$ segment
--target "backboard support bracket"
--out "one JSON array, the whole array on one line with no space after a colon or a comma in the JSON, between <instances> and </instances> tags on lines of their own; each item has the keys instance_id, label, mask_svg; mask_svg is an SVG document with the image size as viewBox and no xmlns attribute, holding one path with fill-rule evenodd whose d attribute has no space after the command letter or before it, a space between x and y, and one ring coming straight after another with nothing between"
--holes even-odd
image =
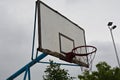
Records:
<instances>
[{"instance_id":1,"label":"backboard support bracket","mask_svg":"<svg viewBox=\"0 0 120 80\"><path fill-rule=\"evenodd\" d=\"M38 47L38 50L49 55L59 58L60 60L64 60L65 61L66 60L66 56L62 54L57 52L53 52L47 49L39 49ZM75 63L79 65L80 66L88 67L89 65L75 59L74 59L69 63Z\"/></svg>"}]
</instances>

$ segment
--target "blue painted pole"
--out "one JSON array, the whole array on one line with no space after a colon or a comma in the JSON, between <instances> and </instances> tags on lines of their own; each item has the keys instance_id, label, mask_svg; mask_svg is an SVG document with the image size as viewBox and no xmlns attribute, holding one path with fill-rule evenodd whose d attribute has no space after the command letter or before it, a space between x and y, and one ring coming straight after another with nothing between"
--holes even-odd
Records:
<instances>
[{"instance_id":1,"label":"blue painted pole","mask_svg":"<svg viewBox=\"0 0 120 80\"><path fill-rule=\"evenodd\" d=\"M27 68L24 75L24 79L22 80L26 80L27 72L28 74L28 70Z\"/></svg>"},{"instance_id":2,"label":"blue painted pole","mask_svg":"<svg viewBox=\"0 0 120 80\"><path fill-rule=\"evenodd\" d=\"M76 66L80 67L81 66L77 64L73 64L63 63L55 63L57 62L53 63L54 64L56 64L68 66ZM49 62L41 62L41 61L38 63L49 64L51 63Z\"/></svg>"},{"instance_id":3,"label":"blue painted pole","mask_svg":"<svg viewBox=\"0 0 120 80\"><path fill-rule=\"evenodd\" d=\"M35 59L30 62L22 68L12 75L8 78L5 80L12 80L21 74L25 71L26 71L26 69L31 67L42 59L48 55L44 53L43 53L40 55Z\"/></svg>"},{"instance_id":4,"label":"blue painted pole","mask_svg":"<svg viewBox=\"0 0 120 80\"><path fill-rule=\"evenodd\" d=\"M37 9L37 3L35 6L35 14L34 23L33 36L32 49L32 53L31 60L33 60L34 50L35 42L36 30L36 21Z\"/></svg>"},{"instance_id":5,"label":"blue painted pole","mask_svg":"<svg viewBox=\"0 0 120 80\"><path fill-rule=\"evenodd\" d=\"M28 71L28 80L31 80L30 68Z\"/></svg>"},{"instance_id":6,"label":"blue painted pole","mask_svg":"<svg viewBox=\"0 0 120 80\"><path fill-rule=\"evenodd\" d=\"M28 74L28 80L31 80L30 72L30 68L26 67L25 76L24 74L24 79L22 80L26 80Z\"/></svg>"}]
</instances>

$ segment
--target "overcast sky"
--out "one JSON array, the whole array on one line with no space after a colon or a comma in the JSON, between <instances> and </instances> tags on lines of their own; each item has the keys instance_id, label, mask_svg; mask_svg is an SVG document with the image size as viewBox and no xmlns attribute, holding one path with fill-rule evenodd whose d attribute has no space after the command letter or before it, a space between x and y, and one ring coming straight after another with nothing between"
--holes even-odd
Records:
<instances>
[{"instance_id":1,"label":"overcast sky","mask_svg":"<svg viewBox=\"0 0 120 80\"><path fill-rule=\"evenodd\" d=\"M93 69L95 69L95 64L96 64L101 61L105 61L113 67L118 66L116 58L113 47L109 30L106 24L110 21L114 22L114 25L117 25L117 27L113 32L114 37L116 44L118 52L120 58L120 30L120 4L120 0L41 0L44 2L48 5L62 14L77 24L81 27L85 29L86 36L86 40L87 44L96 46L98 50L94 61ZM14 73L30 61L31 55L32 37L33 29L35 1L33 0L0 0L0 51L1 49L0 56L0 80L4 80ZM47 65L45 64L38 64L31 68L31 71L32 79L37 80L42 80L42 76ZM80 67L62 66L62 68L69 69L69 71L72 76L76 76L81 73ZM43 60L45 61L49 61L49 59L53 59L54 60L55 58L49 56Z\"/></svg>"}]
</instances>

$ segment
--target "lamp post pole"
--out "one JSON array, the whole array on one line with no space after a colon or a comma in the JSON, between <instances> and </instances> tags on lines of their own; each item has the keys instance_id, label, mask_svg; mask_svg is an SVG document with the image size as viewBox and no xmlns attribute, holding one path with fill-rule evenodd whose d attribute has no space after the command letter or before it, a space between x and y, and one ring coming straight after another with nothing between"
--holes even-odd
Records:
<instances>
[{"instance_id":1,"label":"lamp post pole","mask_svg":"<svg viewBox=\"0 0 120 80\"><path fill-rule=\"evenodd\" d=\"M117 49L115 43L113 35L112 30L116 28L118 26L113 25L115 26L112 26L112 22L109 22L108 25L108 27L110 31L111 37L112 39L115 52L118 64L119 68L120 66L120 61L118 55ZM111 26L113 27L110 27Z\"/></svg>"}]
</instances>

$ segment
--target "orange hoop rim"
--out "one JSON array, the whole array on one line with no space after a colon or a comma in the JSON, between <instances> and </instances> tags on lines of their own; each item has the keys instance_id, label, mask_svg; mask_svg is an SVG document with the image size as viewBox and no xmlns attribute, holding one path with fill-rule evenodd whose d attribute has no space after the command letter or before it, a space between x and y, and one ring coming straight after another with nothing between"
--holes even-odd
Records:
<instances>
[{"instance_id":1,"label":"orange hoop rim","mask_svg":"<svg viewBox=\"0 0 120 80\"><path fill-rule=\"evenodd\" d=\"M97 49L96 47L88 45L84 45L86 46L79 46L72 49L72 53L76 54L74 55L82 56L86 56L93 53L96 53ZM77 48L82 48L85 47L86 49L86 53L82 53L82 54L75 53L75 50L79 49ZM93 51L89 52L87 52L87 48L92 48Z\"/></svg>"}]
</instances>

